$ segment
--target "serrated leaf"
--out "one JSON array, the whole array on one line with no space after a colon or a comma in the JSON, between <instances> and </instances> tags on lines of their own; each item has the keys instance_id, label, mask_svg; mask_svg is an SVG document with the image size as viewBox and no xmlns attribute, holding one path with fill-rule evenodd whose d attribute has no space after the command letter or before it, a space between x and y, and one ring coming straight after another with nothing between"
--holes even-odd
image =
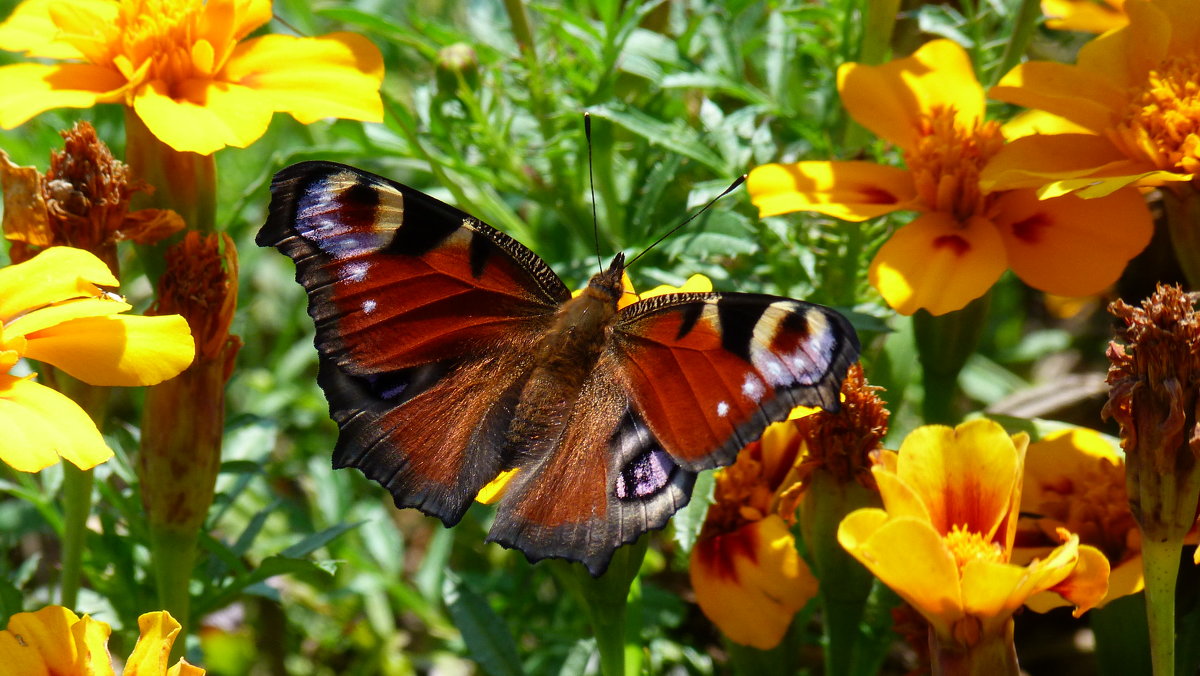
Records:
<instances>
[{"instance_id":1,"label":"serrated leaf","mask_svg":"<svg viewBox=\"0 0 1200 676\"><path fill-rule=\"evenodd\" d=\"M524 673L517 651L517 646L503 621L492 609L485 599L476 593L451 571L447 571L442 584L442 595L452 620L461 633L468 650L474 660L491 676L519 676Z\"/></svg>"}]
</instances>

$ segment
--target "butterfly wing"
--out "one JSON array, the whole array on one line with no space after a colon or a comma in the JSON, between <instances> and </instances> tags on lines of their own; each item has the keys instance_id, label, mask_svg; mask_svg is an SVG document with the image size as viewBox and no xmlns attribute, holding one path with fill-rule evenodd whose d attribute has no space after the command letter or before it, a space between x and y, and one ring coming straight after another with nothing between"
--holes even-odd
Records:
<instances>
[{"instance_id":1,"label":"butterfly wing","mask_svg":"<svg viewBox=\"0 0 1200 676\"><path fill-rule=\"evenodd\" d=\"M603 573L617 547L633 542L646 531L664 527L671 516L688 502L696 474L679 467L666 453L632 405L622 380L619 356L611 351L603 355L582 389L557 448L520 469L502 498L487 540L522 550L531 562L554 556L582 562L594 576Z\"/></svg>"},{"instance_id":2,"label":"butterfly wing","mask_svg":"<svg viewBox=\"0 0 1200 676\"><path fill-rule=\"evenodd\" d=\"M308 293L308 310L315 322L320 363L318 378L340 430L333 465L357 467L393 492L397 506L418 508L450 525L459 520L478 491L502 469L501 443L523 381L532 367L532 346L549 325L559 304L571 296L561 281L532 251L478 220L411 188L348 166L326 162L305 162L286 168L275 176L268 219L255 241L261 246L274 246L296 262L296 277Z\"/></svg>"},{"instance_id":3,"label":"butterfly wing","mask_svg":"<svg viewBox=\"0 0 1200 676\"><path fill-rule=\"evenodd\" d=\"M674 461L691 472L731 463L740 449L758 438L769 424L785 419L793 407L803 405L838 410L841 384L850 365L858 358L859 342L850 322L834 310L816 304L768 295L707 293L703 294L671 294L645 299L623 309L614 334L613 349L619 352L634 409Z\"/></svg>"}]
</instances>

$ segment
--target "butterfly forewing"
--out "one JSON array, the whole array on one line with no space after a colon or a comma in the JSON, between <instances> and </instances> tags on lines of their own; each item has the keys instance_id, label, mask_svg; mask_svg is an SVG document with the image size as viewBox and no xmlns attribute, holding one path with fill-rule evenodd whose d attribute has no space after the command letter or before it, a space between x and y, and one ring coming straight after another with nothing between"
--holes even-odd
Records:
<instances>
[{"instance_id":1,"label":"butterfly forewing","mask_svg":"<svg viewBox=\"0 0 1200 676\"><path fill-rule=\"evenodd\" d=\"M694 471L730 463L742 447L758 438L769 423L785 419L792 408L802 404L836 411L841 383L849 366L857 359L859 346L855 332L843 316L823 306L768 295L706 293L657 296L636 303L623 310L614 339L614 348L620 351L633 402L663 447L678 463Z\"/></svg>"}]
</instances>

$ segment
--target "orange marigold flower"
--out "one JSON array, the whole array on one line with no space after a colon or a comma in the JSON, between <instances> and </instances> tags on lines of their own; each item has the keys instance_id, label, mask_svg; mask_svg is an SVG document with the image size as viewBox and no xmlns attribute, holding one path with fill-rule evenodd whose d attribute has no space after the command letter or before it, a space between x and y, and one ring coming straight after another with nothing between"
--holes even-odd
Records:
<instances>
[{"instance_id":1,"label":"orange marigold flower","mask_svg":"<svg viewBox=\"0 0 1200 676\"><path fill-rule=\"evenodd\" d=\"M1042 11L1047 18L1046 26L1053 29L1101 33L1128 25L1129 19L1124 10L1125 0L1041 0Z\"/></svg>"},{"instance_id":2,"label":"orange marigold flower","mask_svg":"<svg viewBox=\"0 0 1200 676\"><path fill-rule=\"evenodd\" d=\"M0 268L0 426L7 431L0 445L0 460L21 471L38 471L57 462L60 455L84 470L95 466L113 455L86 412L68 398L47 387L9 373L22 357L47 363L88 384L108 386L138 386L155 384L178 375L193 360L194 348L187 324L180 316L145 317L123 314L132 307L110 291L119 284L102 260L87 251L66 247L51 247L23 263Z\"/></svg>"},{"instance_id":3,"label":"orange marigold flower","mask_svg":"<svg viewBox=\"0 0 1200 676\"><path fill-rule=\"evenodd\" d=\"M274 112L286 112L306 124L328 116L377 122L382 119L382 105L378 92L383 75L382 58L377 48L362 36L338 32L313 39L274 34L244 39L271 18L271 0L25 0L0 27L0 48L20 52L31 58L56 59L58 63L23 63L0 67L0 126L10 130L43 111L59 107L87 108L99 103L122 103L131 109L159 139L176 150L208 155L227 145L244 148L264 134Z\"/></svg>"},{"instance_id":4,"label":"orange marigold flower","mask_svg":"<svg viewBox=\"0 0 1200 676\"><path fill-rule=\"evenodd\" d=\"M864 162L816 161L765 165L752 170L746 185L762 216L809 210L856 222L901 210L920 211L919 216L893 234L876 255L869 268L870 281L893 308L906 315L923 308L935 316L959 309L985 293L1007 268L1031 286L1057 295L1078 296L1095 293L1115 281L1128 261L1146 246L1152 232L1152 219L1139 193L1131 190L1113 193L1102 204L1076 199L1040 200L1032 188L998 191L980 181L1006 142L999 124L984 119L984 95L965 50L949 40L933 40L908 57L879 66L846 63L838 71L838 89L850 117L901 149L907 169ZM1062 260L1078 261L1077 265L1063 266Z\"/></svg>"},{"instance_id":5,"label":"orange marigold flower","mask_svg":"<svg viewBox=\"0 0 1200 676\"><path fill-rule=\"evenodd\" d=\"M1139 592L1144 587L1140 535L1128 506L1124 459L1104 436L1094 430L1078 428L1055 432L1030 445L1027 453L1019 523L1014 545L1013 563L1023 563L1042 558L1061 543L1058 534L1061 529L1077 534L1082 543L1096 547L1108 559L1111 569L1107 594L1096 606L1102 606L1113 599ZM1039 612L1070 604L1062 596L1046 592L1031 597L1026 605Z\"/></svg>"},{"instance_id":6,"label":"orange marigold flower","mask_svg":"<svg viewBox=\"0 0 1200 676\"><path fill-rule=\"evenodd\" d=\"M5 674L71 676L115 676L107 645L112 628L86 615L82 619L63 606L48 606L38 611L17 613L10 618L7 628L0 633L0 668ZM165 610L143 614L139 619L140 636L124 668L124 676L202 676L207 672L180 659L174 666L168 666L167 657L181 627Z\"/></svg>"},{"instance_id":7,"label":"orange marigold flower","mask_svg":"<svg viewBox=\"0 0 1200 676\"><path fill-rule=\"evenodd\" d=\"M1076 605L1076 615L1092 607L1106 594L1108 565L1102 553L1091 547L1080 545L1078 536L1060 531L1063 542L1043 559L1022 567L1011 562L1028 437L1021 433L1010 438L998 424L981 418L952 428L933 425L921 427L906 437L898 454L884 450L874 471L884 507L855 510L842 521L837 538L852 555L916 609L929 622L934 664L955 673L1018 673L1012 646L1012 614L1031 596L1046 589L1060 593ZM992 672L971 668L983 663L993 666Z\"/></svg>"}]
</instances>

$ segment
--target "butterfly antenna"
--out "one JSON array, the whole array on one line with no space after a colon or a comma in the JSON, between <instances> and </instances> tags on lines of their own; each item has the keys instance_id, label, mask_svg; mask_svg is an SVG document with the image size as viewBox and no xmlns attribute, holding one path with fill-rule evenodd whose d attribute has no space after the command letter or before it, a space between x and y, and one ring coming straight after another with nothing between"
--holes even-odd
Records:
<instances>
[{"instance_id":1,"label":"butterfly antenna","mask_svg":"<svg viewBox=\"0 0 1200 676\"><path fill-rule=\"evenodd\" d=\"M701 215L716 203L720 199L739 187L746 179L748 175L744 174L736 179L733 183L722 192L711 200L699 210L665 233L626 263L624 268L628 269L636 261L671 235L682 228Z\"/></svg>"},{"instance_id":2,"label":"butterfly antenna","mask_svg":"<svg viewBox=\"0 0 1200 676\"><path fill-rule=\"evenodd\" d=\"M584 127L588 158L589 180L589 186L591 197L591 204L593 216L593 225L595 250L598 265L598 269L602 271L604 268L600 253L596 200L594 188L594 180L592 152L591 119L590 113L584 111Z\"/></svg>"}]
</instances>

